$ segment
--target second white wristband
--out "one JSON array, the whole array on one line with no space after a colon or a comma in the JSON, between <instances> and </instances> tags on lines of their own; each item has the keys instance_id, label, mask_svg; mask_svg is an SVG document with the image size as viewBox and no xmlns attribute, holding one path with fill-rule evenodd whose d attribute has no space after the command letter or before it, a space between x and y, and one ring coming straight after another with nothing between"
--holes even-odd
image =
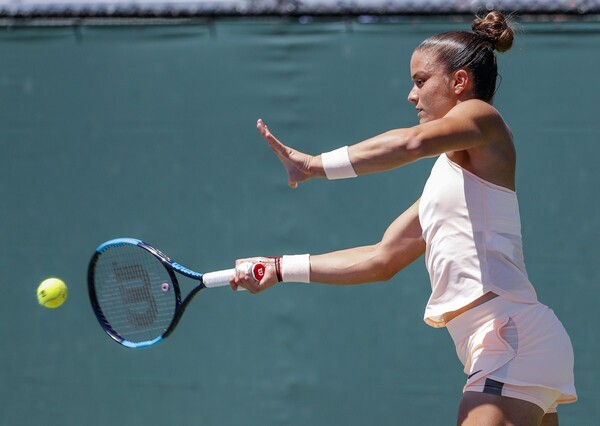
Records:
<instances>
[{"instance_id":1,"label":"second white wristband","mask_svg":"<svg viewBox=\"0 0 600 426\"><path fill-rule=\"evenodd\" d=\"M322 164L327 177L329 180L351 178L358 177L351 163L349 155L348 146L344 146L335 150L321 154Z\"/></svg>"}]
</instances>

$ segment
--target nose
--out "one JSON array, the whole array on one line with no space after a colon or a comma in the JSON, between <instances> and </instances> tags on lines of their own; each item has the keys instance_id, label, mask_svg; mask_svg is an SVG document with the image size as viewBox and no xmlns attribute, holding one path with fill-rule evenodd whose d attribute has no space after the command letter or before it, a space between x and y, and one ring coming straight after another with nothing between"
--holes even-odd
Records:
<instances>
[{"instance_id":1,"label":"nose","mask_svg":"<svg viewBox=\"0 0 600 426\"><path fill-rule=\"evenodd\" d=\"M416 86L413 86L408 95L408 101L416 105L418 101L417 89Z\"/></svg>"}]
</instances>

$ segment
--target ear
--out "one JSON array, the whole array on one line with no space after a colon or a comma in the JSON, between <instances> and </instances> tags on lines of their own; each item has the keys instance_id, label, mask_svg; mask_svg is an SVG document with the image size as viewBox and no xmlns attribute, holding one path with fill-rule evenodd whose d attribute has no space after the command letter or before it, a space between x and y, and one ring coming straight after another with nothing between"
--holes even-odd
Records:
<instances>
[{"instance_id":1,"label":"ear","mask_svg":"<svg viewBox=\"0 0 600 426\"><path fill-rule=\"evenodd\" d=\"M469 75L467 71L463 69L458 69L454 74L454 84L453 88L456 95L459 95L465 91L470 82Z\"/></svg>"}]
</instances>

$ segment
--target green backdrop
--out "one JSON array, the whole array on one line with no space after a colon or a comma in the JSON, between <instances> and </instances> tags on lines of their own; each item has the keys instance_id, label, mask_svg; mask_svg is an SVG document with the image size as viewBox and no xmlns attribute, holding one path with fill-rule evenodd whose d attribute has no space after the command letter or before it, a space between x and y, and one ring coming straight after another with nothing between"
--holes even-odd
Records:
<instances>
[{"instance_id":1,"label":"green backdrop","mask_svg":"<svg viewBox=\"0 0 600 426\"><path fill-rule=\"evenodd\" d=\"M134 236L154 244L181 263L198 270L229 268L236 257L325 251L376 242L390 222L419 196L433 161L426 160L392 172L346 181L316 181L289 190L283 169L255 131L256 118L262 117L282 140L309 153L321 153L392 128L416 124L415 111L406 98L411 85L408 64L413 48L427 36L442 31L469 28L469 23L426 19L364 24L350 19L299 21L288 19L250 20L218 19L213 21L159 26L37 26L4 28L0 34L0 270L2 274L0 376L0 425L50 424L61 425L454 425L464 377L447 331L428 328L421 319L430 288L422 258L387 283L341 288L301 284L282 285L260 295L234 294L226 289L209 290L195 300L170 340L149 350L135 351L116 346L100 329L89 306L85 280L88 260L97 244L118 236ZM600 124L598 119L600 23L522 23L514 49L499 58L502 82L495 102L514 131L519 154L518 181L527 265L541 300L552 306L570 332L576 352L576 381L581 401L561 408L562 425L591 424L600 416L598 352L600 345L593 317L598 304L600 216L597 184ZM36 305L35 285L48 276L60 276L69 284L70 296L62 308L50 311Z\"/></svg>"}]
</instances>

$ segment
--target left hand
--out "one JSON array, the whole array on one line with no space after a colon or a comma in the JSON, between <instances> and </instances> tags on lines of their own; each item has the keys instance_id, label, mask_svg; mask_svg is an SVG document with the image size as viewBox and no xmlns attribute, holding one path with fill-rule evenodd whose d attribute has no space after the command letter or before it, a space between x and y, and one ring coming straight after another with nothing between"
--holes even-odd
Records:
<instances>
[{"instance_id":1,"label":"left hand","mask_svg":"<svg viewBox=\"0 0 600 426\"><path fill-rule=\"evenodd\" d=\"M288 185L292 188L296 188L299 182L307 181L313 177L315 177L310 169L315 157L301 152L291 148L285 145L276 138L269 130L266 124L260 118L257 122L257 128L272 150L277 156L286 170L288 177Z\"/></svg>"}]
</instances>

